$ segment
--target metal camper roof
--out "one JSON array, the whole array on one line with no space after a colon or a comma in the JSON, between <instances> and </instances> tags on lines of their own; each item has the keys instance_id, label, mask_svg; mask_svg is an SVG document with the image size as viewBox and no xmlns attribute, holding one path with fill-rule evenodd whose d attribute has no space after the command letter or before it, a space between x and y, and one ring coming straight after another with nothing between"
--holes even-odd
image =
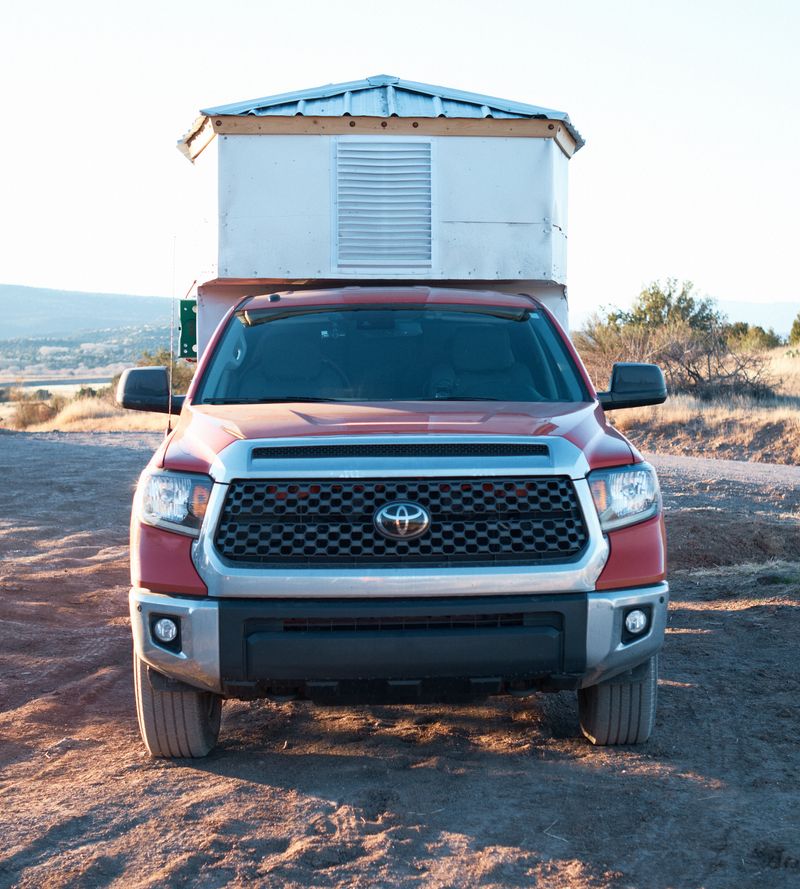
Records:
<instances>
[{"instance_id":1,"label":"metal camper roof","mask_svg":"<svg viewBox=\"0 0 800 889\"><path fill-rule=\"evenodd\" d=\"M190 157L196 156L202 148L192 150L189 145L200 133L210 116L352 117L446 118L543 119L560 121L575 140L575 151L585 143L565 112L547 108L439 86L404 80L395 76L382 74L355 81L328 85L202 109L201 116L178 145Z\"/></svg>"},{"instance_id":2,"label":"metal camper roof","mask_svg":"<svg viewBox=\"0 0 800 889\"><path fill-rule=\"evenodd\" d=\"M566 112L439 86L403 80L391 75L376 75L363 80L329 85L224 105L202 110L204 115L272 115L293 116L298 115L341 116L483 118L536 118L562 121L579 144L584 144L581 136L571 123Z\"/></svg>"}]
</instances>

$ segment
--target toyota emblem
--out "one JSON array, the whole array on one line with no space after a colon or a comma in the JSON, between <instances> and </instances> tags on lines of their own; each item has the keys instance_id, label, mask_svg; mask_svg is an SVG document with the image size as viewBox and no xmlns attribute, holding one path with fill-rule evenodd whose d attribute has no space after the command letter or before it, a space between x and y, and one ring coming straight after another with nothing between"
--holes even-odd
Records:
<instances>
[{"instance_id":1,"label":"toyota emblem","mask_svg":"<svg viewBox=\"0 0 800 889\"><path fill-rule=\"evenodd\" d=\"M421 536L429 529L431 522L430 514L424 507L417 503L406 501L397 501L385 505L376 511L374 518L374 524L378 531L386 537L399 540L410 540Z\"/></svg>"}]
</instances>

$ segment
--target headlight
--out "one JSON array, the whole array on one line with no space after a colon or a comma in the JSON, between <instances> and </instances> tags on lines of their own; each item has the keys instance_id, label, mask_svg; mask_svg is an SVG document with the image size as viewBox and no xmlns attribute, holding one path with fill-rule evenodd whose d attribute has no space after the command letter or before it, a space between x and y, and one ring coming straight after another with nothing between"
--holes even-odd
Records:
<instances>
[{"instance_id":1,"label":"headlight","mask_svg":"<svg viewBox=\"0 0 800 889\"><path fill-rule=\"evenodd\" d=\"M143 472L138 485L136 499L136 506L140 520L147 524L193 536L198 536L213 485L212 479L205 475L155 470Z\"/></svg>"},{"instance_id":2,"label":"headlight","mask_svg":"<svg viewBox=\"0 0 800 889\"><path fill-rule=\"evenodd\" d=\"M661 503L659 486L654 469L648 463L640 463L625 467L597 470L589 474L588 479L602 529L608 531L645 520L657 514Z\"/></svg>"}]
</instances>

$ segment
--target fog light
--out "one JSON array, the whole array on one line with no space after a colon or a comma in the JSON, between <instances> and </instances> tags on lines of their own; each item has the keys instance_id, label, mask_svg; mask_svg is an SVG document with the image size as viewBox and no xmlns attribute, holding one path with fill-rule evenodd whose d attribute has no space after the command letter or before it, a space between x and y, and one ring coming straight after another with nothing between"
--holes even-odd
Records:
<instances>
[{"instance_id":1,"label":"fog light","mask_svg":"<svg viewBox=\"0 0 800 889\"><path fill-rule=\"evenodd\" d=\"M153 633L159 641L167 643L174 641L178 634L178 627L174 620L167 618L162 618L153 623Z\"/></svg>"},{"instance_id":2,"label":"fog light","mask_svg":"<svg viewBox=\"0 0 800 889\"><path fill-rule=\"evenodd\" d=\"M634 609L627 613L625 617L625 626L628 632L633 635L637 635L641 633L646 629L648 622L648 618L646 613L639 609Z\"/></svg>"}]
</instances>

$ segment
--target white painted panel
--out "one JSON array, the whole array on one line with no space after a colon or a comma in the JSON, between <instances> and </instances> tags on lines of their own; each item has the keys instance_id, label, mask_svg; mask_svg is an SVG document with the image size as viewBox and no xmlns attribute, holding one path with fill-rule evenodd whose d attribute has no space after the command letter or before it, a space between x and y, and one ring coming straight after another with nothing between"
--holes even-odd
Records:
<instances>
[{"instance_id":1,"label":"white painted panel","mask_svg":"<svg viewBox=\"0 0 800 889\"><path fill-rule=\"evenodd\" d=\"M440 227L439 252L442 269L458 269L459 274L445 277L472 279L521 279L550 281L564 283L557 275L553 263L553 239L560 240L563 236L550 225L536 224L481 222L442 222Z\"/></svg>"},{"instance_id":2,"label":"white painted panel","mask_svg":"<svg viewBox=\"0 0 800 889\"><path fill-rule=\"evenodd\" d=\"M567 159L551 139L439 137L433 139L432 192L433 265L430 269L396 270L380 269L378 277L426 280L533 279L564 284L566 271L566 239ZM377 277L374 268L336 268L334 231L336 182L332 136L223 136L220 142L219 237L219 275L224 278L326 278L344 281ZM373 137L376 145L388 137Z\"/></svg>"},{"instance_id":3,"label":"white painted panel","mask_svg":"<svg viewBox=\"0 0 800 889\"><path fill-rule=\"evenodd\" d=\"M552 251L552 272L550 280L561 283L566 283L567 277L567 238L565 234L553 224L551 241Z\"/></svg>"},{"instance_id":4,"label":"white painted panel","mask_svg":"<svg viewBox=\"0 0 800 889\"><path fill-rule=\"evenodd\" d=\"M277 213L266 217L235 217L227 219L220 231L221 248L220 277L287 278L327 277L330 272L329 249L329 214L282 215Z\"/></svg>"},{"instance_id":5,"label":"white painted panel","mask_svg":"<svg viewBox=\"0 0 800 889\"><path fill-rule=\"evenodd\" d=\"M553 155L553 204L551 216L554 224L558 226L566 236L568 225L568 169L569 159L560 150L556 148Z\"/></svg>"},{"instance_id":6,"label":"white painted panel","mask_svg":"<svg viewBox=\"0 0 800 889\"><path fill-rule=\"evenodd\" d=\"M441 137L437 141L437 169L440 218L444 221L470 221L520 223L540 221L552 215L553 199L553 152L561 153L552 140L516 138Z\"/></svg>"},{"instance_id":7,"label":"white painted panel","mask_svg":"<svg viewBox=\"0 0 800 889\"><path fill-rule=\"evenodd\" d=\"M220 275L226 277L316 277L329 275L331 230L330 143L329 138L314 136L252 136L223 136L220 148L220 199L219 260Z\"/></svg>"}]
</instances>

